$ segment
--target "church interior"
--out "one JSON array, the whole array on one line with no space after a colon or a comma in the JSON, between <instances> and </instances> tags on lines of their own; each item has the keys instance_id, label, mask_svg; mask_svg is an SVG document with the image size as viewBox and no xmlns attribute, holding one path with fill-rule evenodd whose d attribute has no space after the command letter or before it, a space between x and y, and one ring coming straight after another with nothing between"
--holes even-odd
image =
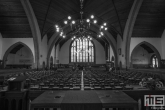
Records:
<instances>
[{"instance_id":1,"label":"church interior","mask_svg":"<svg viewBox=\"0 0 165 110\"><path fill-rule=\"evenodd\" d=\"M0 0L0 110L155 110L153 109L165 110L165 23L165 0Z\"/></svg>"}]
</instances>

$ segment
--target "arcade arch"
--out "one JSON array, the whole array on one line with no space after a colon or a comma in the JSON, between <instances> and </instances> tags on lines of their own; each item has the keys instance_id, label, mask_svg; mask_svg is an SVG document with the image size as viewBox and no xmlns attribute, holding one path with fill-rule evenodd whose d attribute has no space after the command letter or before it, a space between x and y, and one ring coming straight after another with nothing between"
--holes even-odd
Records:
<instances>
[{"instance_id":1,"label":"arcade arch","mask_svg":"<svg viewBox=\"0 0 165 110\"><path fill-rule=\"evenodd\" d=\"M140 43L133 49L133 50L131 54L131 67L136 68L153 68L153 67L152 63L153 64L151 60L153 56L154 55L157 59L157 63L156 68L157 68L161 67L160 62L161 58L160 54L156 48L151 44L145 41Z\"/></svg>"},{"instance_id":2,"label":"arcade arch","mask_svg":"<svg viewBox=\"0 0 165 110\"><path fill-rule=\"evenodd\" d=\"M18 42L14 44L8 48L8 49L5 53L3 57L3 64L4 68L14 68L12 67L17 68L31 68L33 66L34 62L34 57L32 52L30 48L25 44L21 42Z\"/></svg>"}]
</instances>

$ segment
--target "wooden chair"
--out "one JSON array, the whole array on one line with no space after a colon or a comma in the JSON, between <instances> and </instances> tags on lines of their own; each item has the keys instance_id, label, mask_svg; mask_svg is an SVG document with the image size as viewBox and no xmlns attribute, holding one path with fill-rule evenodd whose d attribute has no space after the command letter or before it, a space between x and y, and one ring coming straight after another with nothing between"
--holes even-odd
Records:
<instances>
[{"instance_id":1,"label":"wooden chair","mask_svg":"<svg viewBox=\"0 0 165 110\"><path fill-rule=\"evenodd\" d=\"M78 86L75 86L74 85L73 90L79 90L82 89Z\"/></svg>"},{"instance_id":2,"label":"wooden chair","mask_svg":"<svg viewBox=\"0 0 165 110\"><path fill-rule=\"evenodd\" d=\"M49 86L43 86L45 87L41 87L41 90L50 90Z\"/></svg>"},{"instance_id":3,"label":"wooden chair","mask_svg":"<svg viewBox=\"0 0 165 110\"><path fill-rule=\"evenodd\" d=\"M124 89L120 86L115 86L114 89L117 90L122 90Z\"/></svg>"},{"instance_id":4,"label":"wooden chair","mask_svg":"<svg viewBox=\"0 0 165 110\"><path fill-rule=\"evenodd\" d=\"M85 85L84 90L91 90L91 87L90 86L86 86Z\"/></svg>"},{"instance_id":5,"label":"wooden chair","mask_svg":"<svg viewBox=\"0 0 165 110\"><path fill-rule=\"evenodd\" d=\"M103 89L99 86L94 86L94 89L97 90L101 90Z\"/></svg>"},{"instance_id":6,"label":"wooden chair","mask_svg":"<svg viewBox=\"0 0 165 110\"><path fill-rule=\"evenodd\" d=\"M51 90L57 90L61 89L57 86L55 86L51 88L53 89Z\"/></svg>"},{"instance_id":7,"label":"wooden chair","mask_svg":"<svg viewBox=\"0 0 165 110\"><path fill-rule=\"evenodd\" d=\"M103 87L107 90L112 90L112 87L108 86Z\"/></svg>"}]
</instances>

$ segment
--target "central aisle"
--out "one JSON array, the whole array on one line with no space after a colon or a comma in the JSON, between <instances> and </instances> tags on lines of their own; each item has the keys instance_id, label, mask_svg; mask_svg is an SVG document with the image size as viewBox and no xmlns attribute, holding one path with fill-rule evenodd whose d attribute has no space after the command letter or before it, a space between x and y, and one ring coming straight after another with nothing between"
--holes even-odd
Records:
<instances>
[{"instance_id":1,"label":"central aisle","mask_svg":"<svg viewBox=\"0 0 165 110\"><path fill-rule=\"evenodd\" d=\"M83 72L82 70L81 79L81 89L83 92L84 88L84 79Z\"/></svg>"}]
</instances>

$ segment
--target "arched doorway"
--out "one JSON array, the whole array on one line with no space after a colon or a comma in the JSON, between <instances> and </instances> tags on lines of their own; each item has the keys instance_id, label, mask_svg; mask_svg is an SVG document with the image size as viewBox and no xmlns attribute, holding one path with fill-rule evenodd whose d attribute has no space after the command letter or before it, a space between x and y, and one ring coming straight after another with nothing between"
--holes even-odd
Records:
<instances>
[{"instance_id":1,"label":"arched doorway","mask_svg":"<svg viewBox=\"0 0 165 110\"><path fill-rule=\"evenodd\" d=\"M33 62L34 64L34 59L31 49L25 44L21 42L18 42L9 47L7 51L5 53L3 59L4 64L4 68L28 68L26 69L32 68Z\"/></svg>"},{"instance_id":2,"label":"arched doorway","mask_svg":"<svg viewBox=\"0 0 165 110\"><path fill-rule=\"evenodd\" d=\"M147 42L142 42L138 44L133 50L131 54L131 63L133 68L151 68L153 67L152 62L153 64L152 59L151 61L153 55L157 56L156 57L157 63L156 67L158 68L160 67L160 63L161 57L158 51L154 46Z\"/></svg>"}]
</instances>

